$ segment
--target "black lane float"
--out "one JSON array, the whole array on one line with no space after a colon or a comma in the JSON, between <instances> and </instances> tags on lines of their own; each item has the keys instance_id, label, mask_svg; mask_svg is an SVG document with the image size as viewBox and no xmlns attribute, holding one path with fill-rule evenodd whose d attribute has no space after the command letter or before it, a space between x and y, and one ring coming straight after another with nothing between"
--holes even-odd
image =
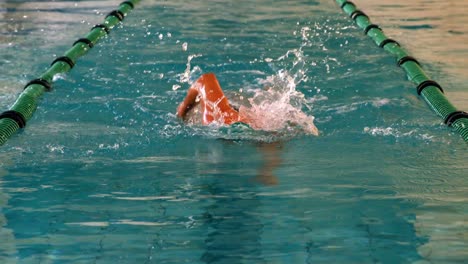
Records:
<instances>
[{"instance_id":1,"label":"black lane float","mask_svg":"<svg viewBox=\"0 0 468 264\"><path fill-rule=\"evenodd\" d=\"M369 37L380 47L393 55L397 58L397 64L406 71L409 79L416 84L416 91L434 111L438 115L443 119L445 124L452 128L459 133L466 142L468 142L468 113L457 109L445 96L443 88L435 81L431 79L423 70L419 62L413 57L408 54L400 45L397 41L387 37L379 26L371 23L370 18L352 2L344 0L336 0L336 2L364 32Z\"/></svg>"},{"instance_id":2,"label":"black lane float","mask_svg":"<svg viewBox=\"0 0 468 264\"><path fill-rule=\"evenodd\" d=\"M131 0L122 2L117 9L111 12L107 15L103 24L95 25L86 36L75 41L72 48L65 52L64 56L59 57L54 60L49 68L38 78L31 81L25 85L24 89L10 109L0 114L0 145L2 145L19 129L25 127L27 122L32 116L37 107L40 97L47 91L51 90L53 81L53 77L57 74L62 74L70 71L74 66L78 58L86 54L99 40L107 35L115 26L121 22L140 0Z\"/></svg>"}]
</instances>

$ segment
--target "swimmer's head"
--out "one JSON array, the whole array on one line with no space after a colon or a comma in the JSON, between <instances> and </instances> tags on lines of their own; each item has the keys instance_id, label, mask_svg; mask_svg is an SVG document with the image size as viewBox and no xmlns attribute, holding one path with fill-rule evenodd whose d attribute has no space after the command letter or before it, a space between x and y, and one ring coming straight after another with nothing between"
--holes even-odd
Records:
<instances>
[{"instance_id":1,"label":"swimmer's head","mask_svg":"<svg viewBox=\"0 0 468 264\"><path fill-rule=\"evenodd\" d=\"M183 118L184 121L189 124L201 124L203 123L203 119L202 108L200 103L195 104L192 108L188 110L186 114Z\"/></svg>"}]
</instances>

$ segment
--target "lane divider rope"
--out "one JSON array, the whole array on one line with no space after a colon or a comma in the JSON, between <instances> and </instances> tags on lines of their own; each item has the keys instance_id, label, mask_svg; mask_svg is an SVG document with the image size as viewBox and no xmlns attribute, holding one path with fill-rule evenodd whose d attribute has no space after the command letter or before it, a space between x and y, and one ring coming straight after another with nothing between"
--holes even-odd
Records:
<instances>
[{"instance_id":1,"label":"lane divider rope","mask_svg":"<svg viewBox=\"0 0 468 264\"><path fill-rule=\"evenodd\" d=\"M32 80L25 85L24 89L10 109L0 114L0 145L3 145L18 129L22 129L31 118L37 107L39 99L44 93L52 90L53 77L57 74L62 74L71 70L75 65L78 58L86 54L100 39L109 34L112 29L124 19L140 0L132 0L122 2L117 9L110 12L105 18L104 23L95 25L85 37L79 39L73 43L72 48L66 51L64 55L56 58L51 64L49 68L38 78Z\"/></svg>"},{"instance_id":2,"label":"lane divider rope","mask_svg":"<svg viewBox=\"0 0 468 264\"><path fill-rule=\"evenodd\" d=\"M397 65L401 67L406 73L409 79L416 84L416 93L423 98L433 111L443 119L445 124L453 129L461 135L465 142L468 142L468 113L457 109L444 95L444 89L435 81L429 78L422 68L420 62L408 54L397 41L386 36L380 26L371 23L369 16L359 9L353 2L344 0L335 0L338 5L364 32L370 38L379 46L397 58Z\"/></svg>"}]
</instances>

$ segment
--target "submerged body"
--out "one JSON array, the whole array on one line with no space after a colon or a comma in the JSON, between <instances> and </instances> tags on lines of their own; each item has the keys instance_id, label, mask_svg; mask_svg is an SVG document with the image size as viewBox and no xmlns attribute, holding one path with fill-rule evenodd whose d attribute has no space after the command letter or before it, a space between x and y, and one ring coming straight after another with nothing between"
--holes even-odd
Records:
<instances>
[{"instance_id":1,"label":"submerged body","mask_svg":"<svg viewBox=\"0 0 468 264\"><path fill-rule=\"evenodd\" d=\"M233 108L226 97L216 77L213 73L208 73L201 76L189 89L185 98L180 104L177 109L177 116L192 123L207 125L214 123L225 125L231 125L235 123L244 123L257 130L273 131L277 126L272 126L273 120L265 120L267 118L273 119L276 115L285 113L274 113L272 108L259 110L244 106L240 106L238 110ZM295 112L291 117L292 119L287 121L289 125L299 126L305 132L309 134L318 135L318 130L313 123L313 119L301 112ZM299 122L296 120L302 120Z\"/></svg>"}]
</instances>

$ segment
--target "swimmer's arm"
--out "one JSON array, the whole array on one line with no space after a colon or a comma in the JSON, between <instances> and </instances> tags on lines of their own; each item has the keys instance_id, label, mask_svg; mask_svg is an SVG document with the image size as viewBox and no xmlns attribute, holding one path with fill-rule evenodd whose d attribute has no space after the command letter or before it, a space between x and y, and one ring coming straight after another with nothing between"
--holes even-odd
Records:
<instances>
[{"instance_id":1,"label":"swimmer's arm","mask_svg":"<svg viewBox=\"0 0 468 264\"><path fill-rule=\"evenodd\" d=\"M184 118L187 113L196 103L196 99L198 95L198 93L197 89L192 89L192 88L188 91L187 95L184 100L178 107L177 112L177 116L181 118Z\"/></svg>"}]
</instances>

